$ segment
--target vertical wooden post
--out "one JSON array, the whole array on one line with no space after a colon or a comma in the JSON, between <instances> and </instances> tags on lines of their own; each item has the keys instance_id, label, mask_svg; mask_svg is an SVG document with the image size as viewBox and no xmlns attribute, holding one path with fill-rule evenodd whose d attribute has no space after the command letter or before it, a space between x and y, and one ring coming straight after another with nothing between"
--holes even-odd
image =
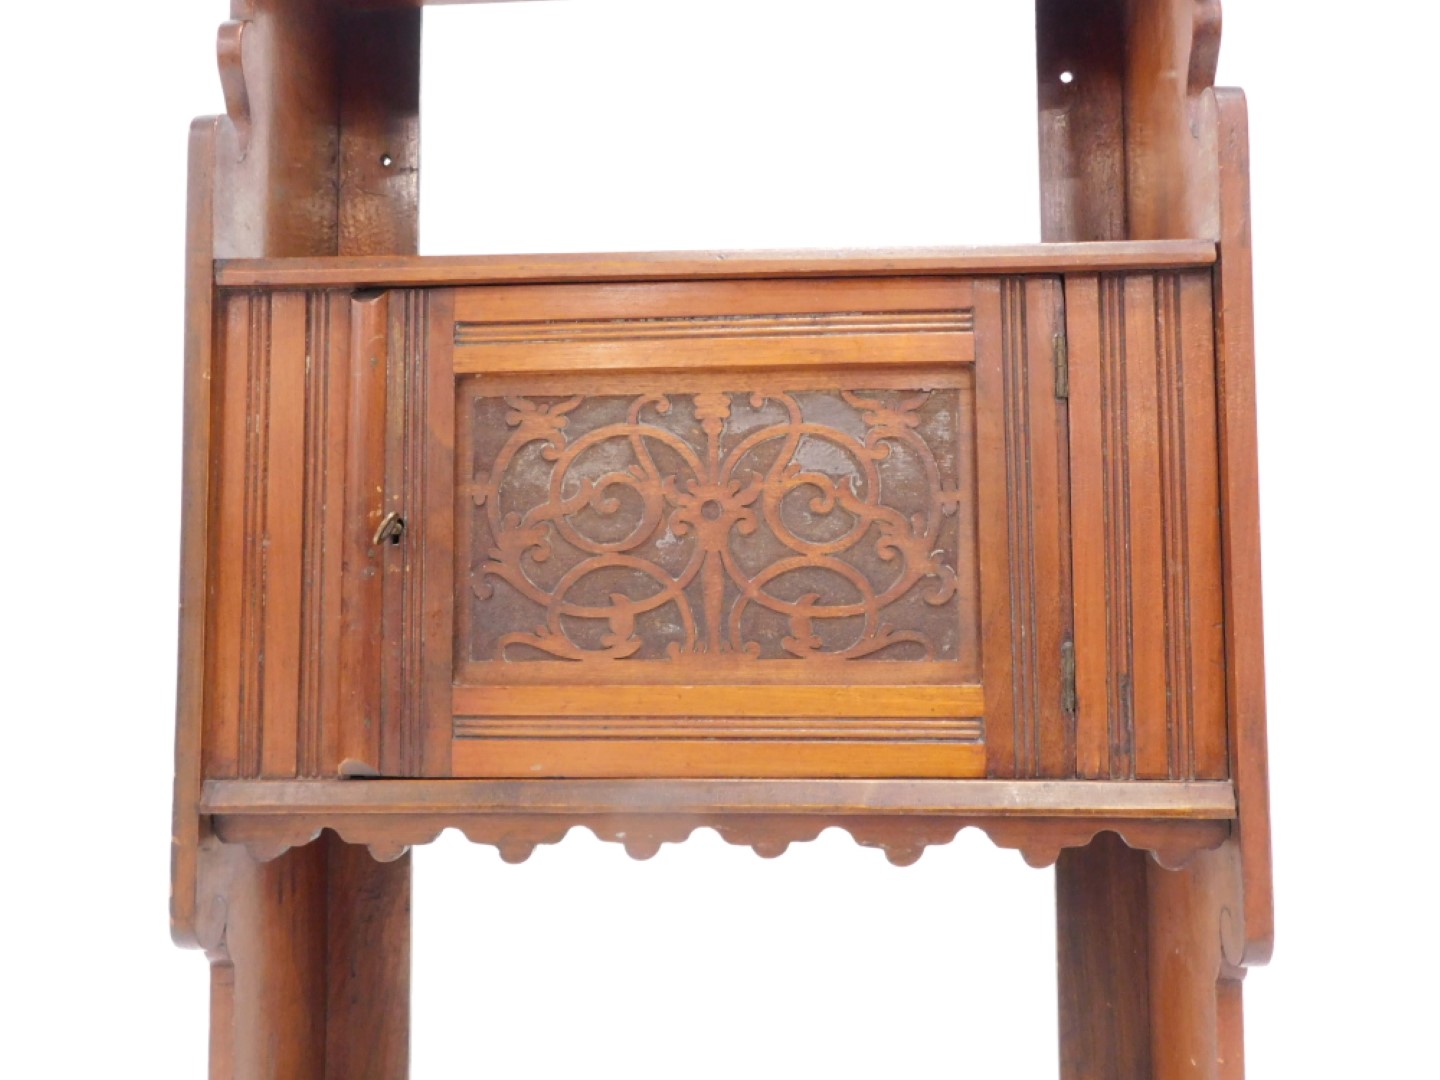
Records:
<instances>
[{"instance_id":1,"label":"vertical wooden post","mask_svg":"<svg viewBox=\"0 0 1440 1080\"><path fill-rule=\"evenodd\" d=\"M1241 925L1230 906L1241 896L1238 851L1232 841L1219 850L1201 854L1185 869L1171 872L1149 862L1147 869L1148 991L1151 1020L1150 1041L1154 1080L1231 1080L1243 1077L1243 1040L1240 1016L1242 971L1228 959L1239 952L1235 933Z\"/></svg>"},{"instance_id":2,"label":"vertical wooden post","mask_svg":"<svg viewBox=\"0 0 1440 1080\"><path fill-rule=\"evenodd\" d=\"M1063 851L1056 867L1060 1067L1061 1080L1137 1080L1151 1076L1146 855L1130 849L1114 834L1103 834L1086 848ZM1097 7L1058 0L1037 0L1037 74L1042 239L1047 242L1120 240L1127 236L1125 133L1125 5L1122 0L1105 0Z\"/></svg>"},{"instance_id":3,"label":"vertical wooden post","mask_svg":"<svg viewBox=\"0 0 1440 1080\"><path fill-rule=\"evenodd\" d=\"M327 833L327 905L326 1080L357 1078L388 1080L408 1076L411 945L411 857L408 852L390 864L377 862L365 848L347 846Z\"/></svg>"},{"instance_id":4,"label":"vertical wooden post","mask_svg":"<svg viewBox=\"0 0 1440 1080\"><path fill-rule=\"evenodd\" d=\"M1062 1080L1202 1080L1239 1080L1243 1077L1242 964L1267 958L1270 932L1268 821L1263 769L1263 710L1257 601L1227 609L1227 665L1246 674L1245 698L1231 689L1228 717L1232 769L1241 815L1236 837L1179 871L1166 870L1109 834L1061 855L1056 872ZM1232 106L1212 89L1219 39L1218 0L1103 0L1093 5L1037 0L1037 65L1043 238L1047 241L1194 238L1220 242L1220 329L1248 319L1248 209L1241 206L1242 175L1243 107ZM1248 323L1231 345L1217 332L1222 404L1228 384L1249 385ZM1242 433L1238 469L1253 496L1253 448ZM1229 531L1254 529L1253 506L1226 513ZM1248 556L1239 566L1254 577L1258 598L1258 564ZM1225 373L1229 353L1237 354L1238 376ZM1226 558L1227 583L1237 573L1233 559ZM1226 490L1221 499L1230 508L1237 496Z\"/></svg>"},{"instance_id":5,"label":"vertical wooden post","mask_svg":"<svg viewBox=\"0 0 1440 1080\"><path fill-rule=\"evenodd\" d=\"M1240 1080L1243 1076L1243 1032L1239 957L1244 950L1239 851L1233 841L1200 855L1182 870L1166 870L1112 834L1103 834L1085 848L1063 852L1056 869L1059 972L1061 1077L1065 1080L1121 1080L1126 1077L1159 1080Z\"/></svg>"},{"instance_id":6,"label":"vertical wooden post","mask_svg":"<svg viewBox=\"0 0 1440 1080\"><path fill-rule=\"evenodd\" d=\"M1059 1017L1061 1076L1067 1080L1137 1080L1151 1076L1149 978L1149 951L1146 856L1127 847L1117 835L1104 832L1087 847L1063 852L1056 866Z\"/></svg>"},{"instance_id":7,"label":"vertical wooden post","mask_svg":"<svg viewBox=\"0 0 1440 1080\"><path fill-rule=\"evenodd\" d=\"M1042 241L1047 242L1105 241L1126 239L1124 96L1124 0L1099 0L1081 5L1069 0L1037 0L1037 87Z\"/></svg>"},{"instance_id":8,"label":"vertical wooden post","mask_svg":"<svg viewBox=\"0 0 1440 1080\"><path fill-rule=\"evenodd\" d=\"M200 931L211 943L211 1080L256 1080L281 1076L301 1080L393 1080L409 1074L410 855L390 863L376 863L365 849L349 847L328 832L317 841L267 862L258 862L242 849L226 847L208 853L202 883L207 908L217 923Z\"/></svg>"},{"instance_id":9,"label":"vertical wooden post","mask_svg":"<svg viewBox=\"0 0 1440 1080\"><path fill-rule=\"evenodd\" d=\"M298 1080L395 1080L408 1074L410 931L410 859L382 864L331 835L262 863L213 839L198 814L207 695L203 644L208 522L204 481L208 451L214 297L210 265L212 258L347 254L413 254L417 243L420 9L356 13L335 0L232 0L232 20L220 29L219 58L227 115L192 128L187 328L186 497L172 919L176 940L205 947L211 960L211 1080L242 1080L281 1076Z\"/></svg>"}]
</instances>

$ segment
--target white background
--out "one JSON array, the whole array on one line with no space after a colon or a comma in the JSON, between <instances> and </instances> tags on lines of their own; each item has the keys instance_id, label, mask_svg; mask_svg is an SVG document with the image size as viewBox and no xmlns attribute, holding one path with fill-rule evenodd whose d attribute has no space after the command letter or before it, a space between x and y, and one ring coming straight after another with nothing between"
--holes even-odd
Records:
<instances>
[{"instance_id":1,"label":"white background","mask_svg":"<svg viewBox=\"0 0 1440 1080\"><path fill-rule=\"evenodd\" d=\"M205 961L168 944L166 913L178 534L185 128L191 115L221 110L212 46L223 2L13 4L0 25L0 314L1 714L5 858L0 885L0 1022L8 1077L204 1076ZM1435 49L1440 24L1431 5L1279 4L1228 0L1220 82L1247 87L1251 99L1265 582L1279 935L1275 961L1246 980L1250 1076L1435 1076L1437 901L1431 870L1440 664L1436 306ZM426 252L1005 242L1036 237L1031 4L575 0L428 12L423 238ZM903 871L834 832L769 863L706 833L643 864L583 833L515 868L447 836L416 859L415 1077L1039 1077L1055 1075L1052 878L969 833Z\"/></svg>"}]
</instances>

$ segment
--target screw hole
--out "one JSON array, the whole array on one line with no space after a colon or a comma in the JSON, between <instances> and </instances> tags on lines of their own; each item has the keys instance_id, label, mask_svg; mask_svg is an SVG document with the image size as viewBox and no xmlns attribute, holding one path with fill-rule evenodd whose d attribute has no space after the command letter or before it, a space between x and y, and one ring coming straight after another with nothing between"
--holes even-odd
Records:
<instances>
[{"instance_id":1,"label":"screw hole","mask_svg":"<svg viewBox=\"0 0 1440 1080\"><path fill-rule=\"evenodd\" d=\"M1059 76L1060 83L1068 85L1074 82L1074 76L1073 72L1067 70L1061 72Z\"/></svg>"},{"instance_id":2,"label":"screw hole","mask_svg":"<svg viewBox=\"0 0 1440 1080\"><path fill-rule=\"evenodd\" d=\"M393 164L393 157L387 153L382 155L380 158L380 165L385 168L390 168Z\"/></svg>"}]
</instances>

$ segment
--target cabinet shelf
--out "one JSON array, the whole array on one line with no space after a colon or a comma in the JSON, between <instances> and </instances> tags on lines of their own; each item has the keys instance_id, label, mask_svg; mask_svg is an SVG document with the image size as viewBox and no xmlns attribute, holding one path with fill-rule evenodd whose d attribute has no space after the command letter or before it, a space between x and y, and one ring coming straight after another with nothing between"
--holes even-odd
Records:
<instances>
[{"instance_id":1,"label":"cabinet shelf","mask_svg":"<svg viewBox=\"0 0 1440 1080\"><path fill-rule=\"evenodd\" d=\"M789 250L502 255L482 256L338 256L217 260L215 267L216 284L223 288L415 287L545 283L800 277L845 277L1071 273L1198 268L1216 263L1216 244L1210 241L1166 240L890 249Z\"/></svg>"},{"instance_id":2,"label":"cabinet shelf","mask_svg":"<svg viewBox=\"0 0 1440 1080\"><path fill-rule=\"evenodd\" d=\"M701 826L715 829L729 843L750 846L765 858L781 854L790 843L811 841L830 826L846 830L861 845L882 848L893 863L911 864L931 845L948 843L964 828L979 828L1001 847L1017 849L1032 866L1050 866L1065 849L1085 846L1100 832L1113 832L1134 848L1148 850L1162 866L1181 866L1230 837L1237 804L1230 782L924 780L920 781L604 780L308 780L208 781L200 803L220 839L247 847L255 857L270 860L331 830L348 843L366 845L378 859L393 859L412 845L430 843L444 830L455 827L473 842L494 845L508 862L523 861L537 845L559 843L572 827L588 827L599 839L623 844L631 857L648 858L664 843L682 842Z\"/></svg>"}]
</instances>

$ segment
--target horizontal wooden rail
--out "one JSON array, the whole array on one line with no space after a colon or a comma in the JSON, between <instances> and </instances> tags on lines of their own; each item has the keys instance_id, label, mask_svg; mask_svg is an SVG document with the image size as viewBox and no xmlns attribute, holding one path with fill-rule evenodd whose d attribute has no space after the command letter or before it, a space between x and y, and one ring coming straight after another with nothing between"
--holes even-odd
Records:
<instances>
[{"instance_id":1,"label":"horizontal wooden rail","mask_svg":"<svg viewBox=\"0 0 1440 1080\"><path fill-rule=\"evenodd\" d=\"M515 686L457 686L453 692L453 710L458 716L504 716L553 717L610 715L614 701L625 701L628 715L660 717L876 718L943 717L979 717L984 715L984 693L980 685L933 686L897 685L866 686L863 694L848 686L810 685L764 686L609 685Z\"/></svg>"},{"instance_id":2,"label":"horizontal wooden rail","mask_svg":"<svg viewBox=\"0 0 1440 1080\"><path fill-rule=\"evenodd\" d=\"M261 289L344 287L401 287L754 278L1041 274L1174 269L1210 266L1217 260L1213 241L1172 241L1065 243L996 247L688 252L475 256L432 256L324 257L217 260L215 282L224 288Z\"/></svg>"},{"instance_id":3,"label":"horizontal wooden rail","mask_svg":"<svg viewBox=\"0 0 1440 1080\"><path fill-rule=\"evenodd\" d=\"M217 816L561 814L632 813L689 814L950 815L1011 817L1228 820L1236 816L1233 788L1229 781L1177 782L929 780L365 780L211 780L203 787L202 812Z\"/></svg>"}]
</instances>

